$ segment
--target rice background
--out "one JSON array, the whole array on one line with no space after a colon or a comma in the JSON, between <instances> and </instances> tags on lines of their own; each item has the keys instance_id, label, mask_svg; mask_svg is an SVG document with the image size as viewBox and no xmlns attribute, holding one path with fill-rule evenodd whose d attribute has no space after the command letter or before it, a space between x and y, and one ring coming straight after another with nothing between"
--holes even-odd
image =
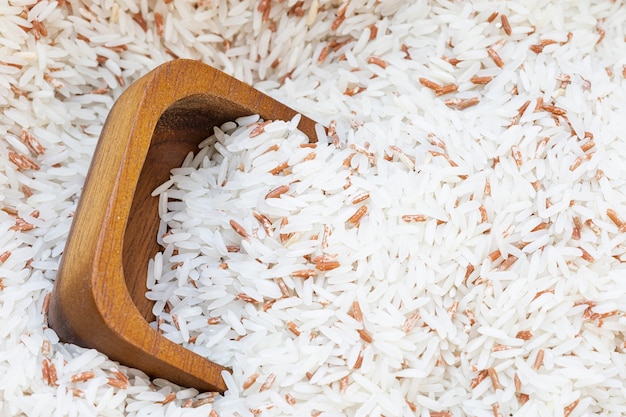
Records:
<instances>
[{"instance_id":1,"label":"rice background","mask_svg":"<svg viewBox=\"0 0 626 417\"><path fill-rule=\"evenodd\" d=\"M231 409L243 409L239 414L281 415L278 409L252 410L242 394L216 398L158 380L150 382L142 373L111 362L97 352L61 343L46 325L45 308L90 159L109 108L125 87L158 64L176 57L198 59L227 72L326 124L335 119L342 140L363 147L366 140L379 154L396 145L430 173L422 188L439 198L428 202L431 218L443 217L456 228L443 236L425 233L421 239L433 261L452 249L459 251L457 270L431 269L434 288L449 278L458 285L465 275L484 301L474 312L479 326L468 332L467 362L442 355L443 367L428 379L413 380L421 394L398 407L403 415L622 415L626 412L625 309L624 227L618 218L626 219L625 171L626 93L626 9L623 1L496 2L402 1L180 1L0 1L0 359L0 416L96 415L233 415ZM499 371L502 389L493 389L489 376L473 390L467 385L487 366ZM498 328L502 315L533 319L537 329ZM430 324L444 324L450 299L441 293ZM391 414L382 407L353 407L334 415ZM457 84L458 90L437 96L426 80L442 85ZM511 367L525 365L523 390L517 389ZM522 340L514 357L493 347ZM488 229L489 237L478 248L464 242ZM464 205L471 215L455 209L456 195L469 202L472 194L477 204ZM471 315L462 304L456 314L471 328ZM373 399L384 395L379 388L360 382ZM514 336L521 330L532 330L535 336L527 341ZM545 356L540 368L533 370L540 350ZM503 26L501 15L507 15L511 30ZM493 77L484 85L473 77Z\"/></svg>"}]
</instances>

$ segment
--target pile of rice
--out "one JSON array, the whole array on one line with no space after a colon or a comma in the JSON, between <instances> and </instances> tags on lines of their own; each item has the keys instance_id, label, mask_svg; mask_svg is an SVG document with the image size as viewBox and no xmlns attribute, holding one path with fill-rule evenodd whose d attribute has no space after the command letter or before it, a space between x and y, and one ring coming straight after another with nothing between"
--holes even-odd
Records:
<instances>
[{"instance_id":1,"label":"pile of rice","mask_svg":"<svg viewBox=\"0 0 626 417\"><path fill-rule=\"evenodd\" d=\"M547 2L350 0L342 1L98 0L0 1L0 355L0 416L377 416L620 416L626 414L626 245L626 145L626 8L623 0ZM98 352L62 343L46 324L47 303L89 162L109 108L126 86L159 64L176 57L202 60L256 87L331 128L312 147L291 121L260 121L253 115L225 124L154 193L160 201L162 251L150 263L148 280L160 331L170 339L234 370L224 397L177 386L114 363Z\"/></svg>"}]
</instances>

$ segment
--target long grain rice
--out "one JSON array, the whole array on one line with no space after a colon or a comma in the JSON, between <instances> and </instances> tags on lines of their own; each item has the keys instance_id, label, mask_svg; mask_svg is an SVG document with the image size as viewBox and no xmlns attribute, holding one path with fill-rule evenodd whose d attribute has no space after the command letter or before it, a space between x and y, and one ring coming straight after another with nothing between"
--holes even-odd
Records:
<instances>
[{"instance_id":1,"label":"long grain rice","mask_svg":"<svg viewBox=\"0 0 626 417\"><path fill-rule=\"evenodd\" d=\"M521 3L417 1L183 1L24 1L0 5L0 160L0 416L97 415L107 416L394 415L450 416L477 415L624 415L624 251L626 208L623 134L626 130L626 51L624 2L607 0ZM316 148L302 147L308 140L294 128L298 121L273 121L252 134L258 115L227 122L156 191L162 223L156 240L165 248L150 262L147 280L159 328L168 338L234 370L224 397L179 387L110 361L100 353L60 342L46 323L47 304L76 205L97 139L112 103L129 84L159 64L176 57L197 59L230 73L329 127L327 134L319 125Z\"/></svg>"}]
</instances>

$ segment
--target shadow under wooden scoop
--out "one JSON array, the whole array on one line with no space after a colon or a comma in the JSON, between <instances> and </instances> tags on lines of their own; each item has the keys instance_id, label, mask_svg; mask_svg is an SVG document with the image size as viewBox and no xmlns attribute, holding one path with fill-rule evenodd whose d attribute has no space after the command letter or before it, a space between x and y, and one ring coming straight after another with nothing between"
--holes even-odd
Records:
<instances>
[{"instance_id":1,"label":"shadow under wooden scoop","mask_svg":"<svg viewBox=\"0 0 626 417\"><path fill-rule=\"evenodd\" d=\"M151 301L145 297L148 261L161 249L155 240L159 221L157 209L159 199L150 195L153 190L168 179L170 169L180 166L188 152L198 150L197 145L213 133L213 127L245 115L258 114L265 119L289 120L295 115L295 111L239 81L207 65L192 60L176 60L158 67L134 83L119 97L107 118L97 146L75 215L54 287L48 317L50 325L63 341L98 350L125 365L140 369L152 377L160 377L181 385L204 391L223 392L226 388L221 375L224 368L165 338L148 324L154 320ZM303 116L299 128L314 141L315 137L315 122Z\"/></svg>"}]
</instances>

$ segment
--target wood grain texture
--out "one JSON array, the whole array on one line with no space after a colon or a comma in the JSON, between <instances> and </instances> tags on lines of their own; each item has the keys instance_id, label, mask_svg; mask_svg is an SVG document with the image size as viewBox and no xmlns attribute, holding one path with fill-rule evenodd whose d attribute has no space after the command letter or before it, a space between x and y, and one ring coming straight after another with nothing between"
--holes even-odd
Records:
<instances>
[{"instance_id":1,"label":"wood grain texture","mask_svg":"<svg viewBox=\"0 0 626 417\"><path fill-rule=\"evenodd\" d=\"M189 151L197 151L197 144L213 132L213 127L238 117L255 113L266 119L290 120L297 112L219 71L195 61L177 60L162 65L132 84L119 98L111 110L101 134L75 215L53 291L48 319L50 325L64 341L96 349L125 365L143 370L150 376L164 378L181 385L205 391L223 392L226 388L220 374L224 368L166 339L147 324L153 320L152 305L145 297L148 260L160 249L155 239L159 222L157 210L158 198L149 196L153 189L168 179L170 169L179 166ZM311 138L315 138L315 122L303 116L299 128Z\"/></svg>"}]
</instances>

